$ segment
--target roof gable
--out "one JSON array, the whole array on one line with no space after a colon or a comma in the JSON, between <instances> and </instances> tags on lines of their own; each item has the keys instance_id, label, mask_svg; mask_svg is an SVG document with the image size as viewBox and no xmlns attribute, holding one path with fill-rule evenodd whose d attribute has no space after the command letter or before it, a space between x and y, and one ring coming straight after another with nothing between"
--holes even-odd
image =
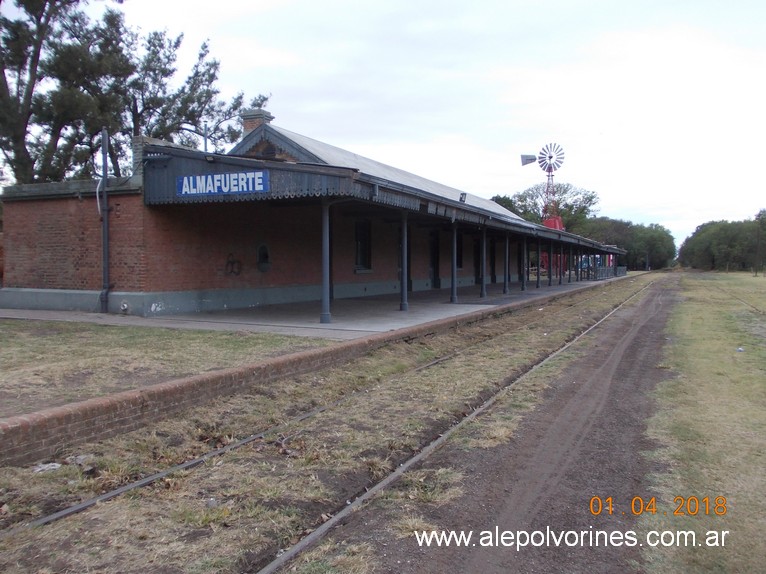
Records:
<instances>
[{"instance_id":1,"label":"roof gable","mask_svg":"<svg viewBox=\"0 0 766 574\"><path fill-rule=\"evenodd\" d=\"M310 163L331 164L300 144L300 140L303 136L286 131L264 123L249 133L229 151L228 155L239 156L260 159L290 161L298 163Z\"/></svg>"}]
</instances>

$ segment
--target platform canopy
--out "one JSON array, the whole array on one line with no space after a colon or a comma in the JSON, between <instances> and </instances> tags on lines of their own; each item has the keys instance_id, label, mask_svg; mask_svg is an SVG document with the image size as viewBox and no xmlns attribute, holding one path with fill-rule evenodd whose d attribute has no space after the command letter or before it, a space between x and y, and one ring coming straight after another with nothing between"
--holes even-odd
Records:
<instances>
[{"instance_id":1,"label":"platform canopy","mask_svg":"<svg viewBox=\"0 0 766 574\"><path fill-rule=\"evenodd\" d=\"M142 154L145 201L147 205L203 203L241 201L269 201L302 198L351 198L372 204L403 209L423 215L484 226L488 228L594 248L606 253L621 254L625 251L561 230L555 230L528 221L491 200L442 184L271 124L265 121L249 132L228 154L210 154L146 138L133 150Z\"/></svg>"}]
</instances>

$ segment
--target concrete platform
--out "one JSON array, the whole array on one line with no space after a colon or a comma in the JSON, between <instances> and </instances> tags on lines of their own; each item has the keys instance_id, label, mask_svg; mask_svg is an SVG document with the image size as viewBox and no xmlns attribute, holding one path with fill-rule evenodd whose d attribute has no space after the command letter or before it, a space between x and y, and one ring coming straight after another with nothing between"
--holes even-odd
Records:
<instances>
[{"instance_id":1,"label":"concrete platform","mask_svg":"<svg viewBox=\"0 0 766 574\"><path fill-rule=\"evenodd\" d=\"M77 312L11 309L0 309L0 318L36 320L84 322L108 325L125 325L205 330L262 332L339 340L350 340L448 318L464 315L494 307L517 304L522 305L535 300L543 301L548 297L591 287L603 282L587 281L548 285L545 279L541 288L536 288L534 281L522 292L518 283L510 284L509 294L502 294L503 284L488 284L486 297L480 297L480 286L463 287L458 290L458 303L450 303L450 290L446 289L409 293L407 311L400 311L400 294L371 297L333 300L331 307L332 323L320 324L321 305L318 301L215 312L145 318L136 316Z\"/></svg>"}]
</instances>

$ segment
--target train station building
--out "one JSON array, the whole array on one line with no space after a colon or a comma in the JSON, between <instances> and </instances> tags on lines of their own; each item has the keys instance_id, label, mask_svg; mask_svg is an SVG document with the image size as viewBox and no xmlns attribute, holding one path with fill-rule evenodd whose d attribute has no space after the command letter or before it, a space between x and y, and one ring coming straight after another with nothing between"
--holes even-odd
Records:
<instances>
[{"instance_id":1,"label":"train station building","mask_svg":"<svg viewBox=\"0 0 766 574\"><path fill-rule=\"evenodd\" d=\"M624 250L566 232L531 223L488 199L443 185L274 125L271 113L259 108L244 114L245 136L228 154L207 153L148 138L134 139L132 176L109 179L103 192L95 180L5 187L4 194L4 263L0 301L2 308L73 310L147 316L251 308L277 304L317 301L321 323L332 322L332 302L339 299L398 294L402 311L408 310L410 292L440 291L446 302L458 303L458 288L474 286L481 297L491 285L508 292L610 277L625 272L616 262Z\"/></svg>"}]
</instances>

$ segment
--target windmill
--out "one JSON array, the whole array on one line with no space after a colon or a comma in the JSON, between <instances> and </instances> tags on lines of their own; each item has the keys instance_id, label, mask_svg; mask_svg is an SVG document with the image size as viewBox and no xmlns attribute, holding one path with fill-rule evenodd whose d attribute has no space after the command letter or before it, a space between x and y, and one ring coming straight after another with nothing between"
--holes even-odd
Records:
<instances>
[{"instance_id":1,"label":"windmill","mask_svg":"<svg viewBox=\"0 0 766 574\"><path fill-rule=\"evenodd\" d=\"M536 161L547 175L547 183L544 198L544 203L542 217L542 222L545 227L558 230L564 230L563 220L558 213L553 180L553 173L564 163L564 149L557 143L549 143L543 147L537 156L531 155L521 155L522 166ZM548 254L543 252L540 256L540 264L542 268L548 269L549 273L554 270L549 268ZM557 274L561 274L562 261L560 256L555 255L551 265L557 269Z\"/></svg>"},{"instance_id":2,"label":"windmill","mask_svg":"<svg viewBox=\"0 0 766 574\"><path fill-rule=\"evenodd\" d=\"M560 230L564 230L563 221L558 213L555 198L555 192L553 180L553 172L557 170L563 164L564 158L564 153L563 149L559 144L553 143L549 143L543 147L537 156L531 155L521 155L522 165L526 165L536 161L547 174L547 183L545 192L542 219L543 225L550 228Z\"/></svg>"}]
</instances>

